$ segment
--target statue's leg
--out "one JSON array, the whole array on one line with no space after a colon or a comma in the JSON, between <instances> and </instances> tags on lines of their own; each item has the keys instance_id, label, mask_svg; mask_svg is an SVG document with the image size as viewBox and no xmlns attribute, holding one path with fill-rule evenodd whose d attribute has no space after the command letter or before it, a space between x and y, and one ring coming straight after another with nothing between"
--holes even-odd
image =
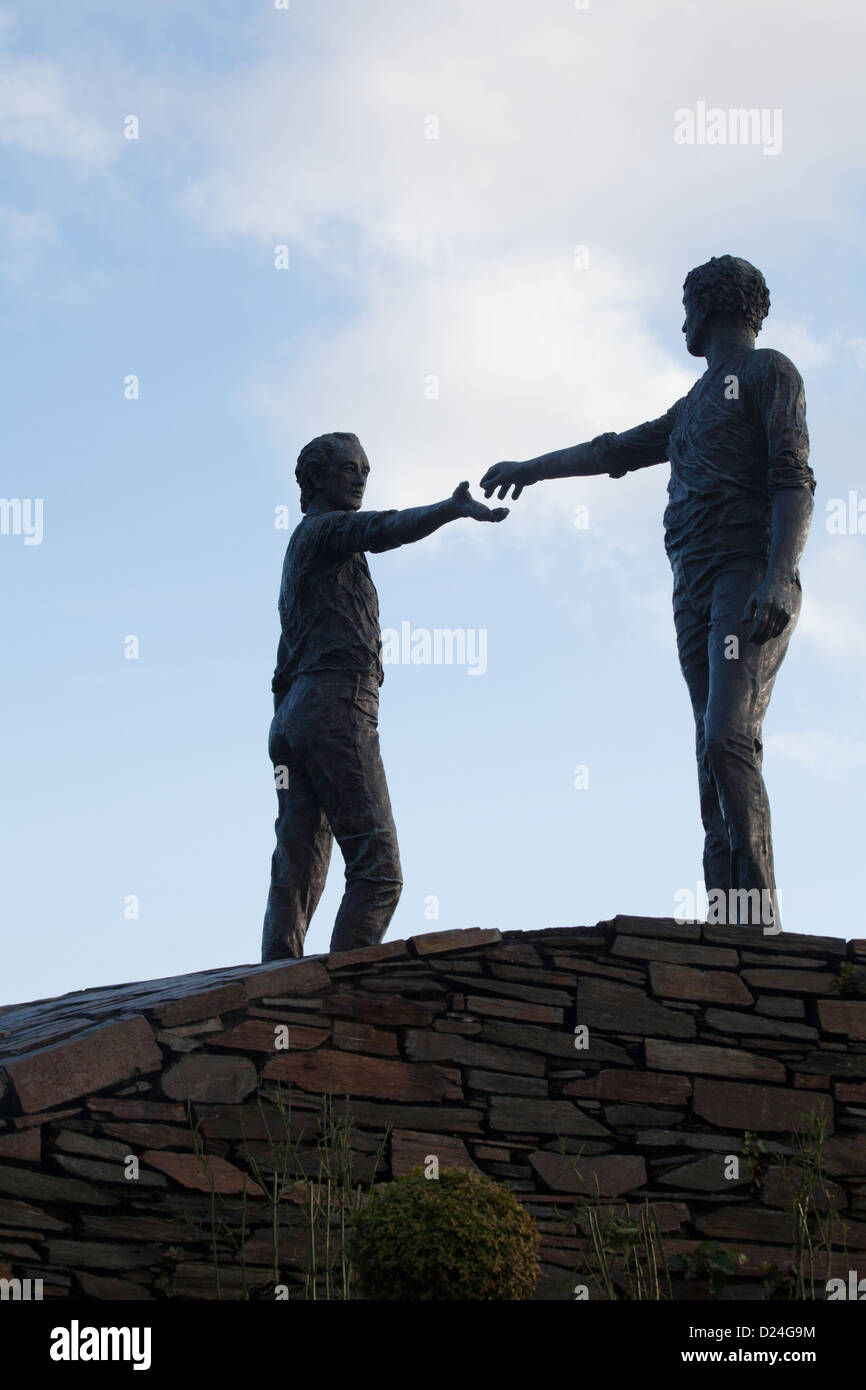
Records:
<instances>
[{"instance_id":1,"label":"statue's leg","mask_svg":"<svg viewBox=\"0 0 866 1390\"><path fill-rule=\"evenodd\" d=\"M330 950L341 951L378 944L384 936L402 892L402 875L397 838L378 738L378 688L373 680L360 678L335 692L328 746L311 751L308 762L318 795L345 860L346 888L335 922Z\"/></svg>"},{"instance_id":2,"label":"statue's leg","mask_svg":"<svg viewBox=\"0 0 866 1390\"><path fill-rule=\"evenodd\" d=\"M730 919L766 925L776 921L774 868L769 804L762 774L762 725L777 674L799 615L799 598L791 621L781 635L759 646L746 640L749 624L741 622L745 604L763 578L763 567L726 572L717 577L713 593L709 649L710 687L705 724L706 747L711 773L716 783L731 844L731 884L736 896L736 913Z\"/></svg>"},{"instance_id":3,"label":"statue's leg","mask_svg":"<svg viewBox=\"0 0 866 1390\"><path fill-rule=\"evenodd\" d=\"M302 756L293 745L290 713L284 702L271 727L269 750L274 765L278 799L278 815L275 826L276 844L271 866L271 883L263 926L262 961L302 958L306 932L325 885L332 847L332 833Z\"/></svg>"},{"instance_id":4,"label":"statue's leg","mask_svg":"<svg viewBox=\"0 0 866 1390\"><path fill-rule=\"evenodd\" d=\"M720 889L727 895L731 880L731 848L715 782L711 774L706 756L705 719L709 688L709 610L695 605L685 585L677 584L674 594L674 616L680 666L689 691L695 723L695 743L701 816L705 837L703 857L704 882L708 894Z\"/></svg>"}]
</instances>

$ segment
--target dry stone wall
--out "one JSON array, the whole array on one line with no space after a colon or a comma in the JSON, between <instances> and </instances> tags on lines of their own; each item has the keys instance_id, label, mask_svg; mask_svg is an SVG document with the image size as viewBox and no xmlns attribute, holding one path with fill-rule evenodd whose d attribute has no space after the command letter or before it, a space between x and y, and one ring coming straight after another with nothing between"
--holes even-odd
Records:
<instances>
[{"instance_id":1,"label":"dry stone wall","mask_svg":"<svg viewBox=\"0 0 866 1390\"><path fill-rule=\"evenodd\" d=\"M209 1298L226 1298L274 1298L275 1284L300 1297L306 1265L306 1178L319 1173L323 1112L351 1124L351 1172L356 1183L384 1182L435 1156L441 1167L471 1168L509 1185L535 1218L542 1237L542 1271L536 1298L571 1298L580 1284L599 1297L588 1245L587 1206L653 1206L667 1257L689 1257L693 1263L673 1281L675 1296L700 1297L708 1287L698 1262L709 1241L734 1252L737 1270L728 1287L738 1297L764 1297L767 1266L783 1281L795 1260L792 1204L806 1178L813 1202L834 1222L831 1272L845 1279L866 1254L866 941L621 917L595 927L512 933L478 930L433 933L364 950L292 963L235 968L80 993L0 1010L0 1278L42 1279L43 1297L100 1299ZM272 1217L275 1171L280 1198L276 1257Z\"/></svg>"}]
</instances>

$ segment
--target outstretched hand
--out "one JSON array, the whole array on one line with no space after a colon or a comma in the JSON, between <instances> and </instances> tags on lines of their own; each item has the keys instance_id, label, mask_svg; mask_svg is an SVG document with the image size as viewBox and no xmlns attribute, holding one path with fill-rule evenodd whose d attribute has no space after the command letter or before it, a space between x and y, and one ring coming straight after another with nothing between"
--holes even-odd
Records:
<instances>
[{"instance_id":1,"label":"outstretched hand","mask_svg":"<svg viewBox=\"0 0 866 1390\"><path fill-rule=\"evenodd\" d=\"M518 499L524 487L535 481L529 476L526 464L514 461L506 461L497 464L488 469L479 483L488 499L498 487L500 501L508 495L509 488L513 486L513 500Z\"/></svg>"},{"instance_id":2,"label":"outstretched hand","mask_svg":"<svg viewBox=\"0 0 866 1390\"><path fill-rule=\"evenodd\" d=\"M471 497L469 490L469 481L464 481L459 484L452 495L452 500L457 510L457 515L471 518L479 521L502 522L509 513L509 509L502 507L491 509L481 502Z\"/></svg>"}]
</instances>

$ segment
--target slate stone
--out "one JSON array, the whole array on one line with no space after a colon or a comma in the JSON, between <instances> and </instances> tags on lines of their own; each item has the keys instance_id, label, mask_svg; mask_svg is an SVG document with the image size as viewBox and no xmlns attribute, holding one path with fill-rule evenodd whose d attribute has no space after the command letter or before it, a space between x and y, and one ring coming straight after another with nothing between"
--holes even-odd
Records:
<instances>
[{"instance_id":1,"label":"slate stone","mask_svg":"<svg viewBox=\"0 0 866 1390\"><path fill-rule=\"evenodd\" d=\"M498 1046L453 1034L411 1029L406 1032L405 1045L406 1056L415 1061L442 1061L495 1071L501 1071L509 1075L520 1074L541 1077L545 1071L544 1059L531 1052Z\"/></svg>"},{"instance_id":2,"label":"slate stone","mask_svg":"<svg viewBox=\"0 0 866 1390\"><path fill-rule=\"evenodd\" d=\"M126 1151L135 1153L141 1148L160 1148L193 1149L195 1145L191 1128L183 1129L181 1126L142 1122L126 1122L115 1124L104 1124L104 1130L107 1135L114 1136L121 1140Z\"/></svg>"},{"instance_id":3,"label":"slate stone","mask_svg":"<svg viewBox=\"0 0 866 1390\"><path fill-rule=\"evenodd\" d=\"M800 1000L783 997L763 996L758 999L756 1006L757 1013L771 1017L795 1019L805 1019L805 1004Z\"/></svg>"},{"instance_id":4,"label":"slate stone","mask_svg":"<svg viewBox=\"0 0 866 1390\"><path fill-rule=\"evenodd\" d=\"M410 959L408 943L402 940L346 951L333 953L327 956L324 963L328 971L332 972L345 970L351 967L361 965L367 966L376 962Z\"/></svg>"},{"instance_id":5,"label":"slate stone","mask_svg":"<svg viewBox=\"0 0 866 1390\"><path fill-rule=\"evenodd\" d=\"M559 972L572 971L577 975L586 975L613 979L643 987L645 975L639 970L600 964L593 961L574 956L555 955L552 962Z\"/></svg>"},{"instance_id":6,"label":"slate stone","mask_svg":"<svg viewBox=\"0 0 866 1390\"><path fill-rule=\"evenodd\" d=\"M390 1027L403 1026L428 1026L445 1011L444 1003L427 1003L416 1000L384 998L362 991L346 991L333 992L324 1000L326 1010L331 1017L352 1019L378 1026Z\"/></svg>"},{"instance_id":7,"label":"slate stone","mask_svg":"<svg viewBox=\"0 0 866 1390\"><path fill-rule=\"evenodd\" d=\"M802 1173L792 1166L774 1166L764 1173L761 1183L761 1201L771 1207L790 1211L793 1203L801 1194L803 1178ZM843 1187L824 1176L821 1181L815 1184L811 1193L812 1204L821 1213L844 1211L849 1204Z\"/></svg>"},{"instance_id":8,"label":"slate stone","mask_svg":"<svg viewBox=\"0 0 866 1390\"><path fill-rule=\"evenodd\" d=\"M163 1187L166 1181L157 1175L140 1171L138 1177L133 1179L127 1177L124 1161L118 1159L113 1162L82 1157L77 1155L56 1154L54 1160L58 1167L77 1178L81 1178L93 1183L102 1185L107 1184L122 1185L128 1188L150 1188Z\"/></svg>"},{"instance_id":9,"label":"slate stone","mask_svg":"<svg viewBox=\"0 0 866 1390\"><path fill-rule=\"evenodd\" d=\"M156 1267L160 1253L154 1247L138 1246L127 1243L115 1243L76 1240L58 1237L48 1240L48 1261L63 1266L70 1266L74 1269L81 1267L118 1270Z\"/></svg>"},{"instance_id":10,"label":"slate stone","mask_svg":"<svg viewBox=\"0 0 866 1390\"><path fill-rule=\"evenodd\" d=\"M710 1002L721 1004L750 1006L754 1001L752 994L738 975L728 971L703 970L687 966L650 962L649 969L653 993L667 998Z\"/></svg>"},{"instance_id":11,"label":"slate stone","mask_svg":"<svg viewBox=\"0 0 866 1390\"><path fill-rule=\"evenodd\" d=\"M623 1068L612 1070L603 1070L588 1080L569 1082L564 1089L566 1095L590 1097L596 1099L681 1105L685 1104L691 1095L692 1083L686 1075L659 1075L655 1073Z\"/></svg>"},{"instance_id":12,"label":"slate stone","mask_svg":"<svg viewBox=\"0 0 866 1390\"><path fill-rule=\"evenodd\" d=\"M348 1103L335 1102L335 1110L341 1114L349 1113L358 1124L374 1130L383 1130L387 1125L424 1131L463 1133L480 1135L485 1116L483 1111L467 1107L434 1105L426 1107L394 1102L385 1104L361 1100L353 1097Z\"/></svg>"},{"instance_id":13,"label":"slate stone","mask_svg":"<svg viewBox=\"0 0 866 1390\"><path fill-rule=\"evenodd\" d=\"M737 1178L726 1178L728 1153L723 1152L705 1156L690 1163L666 1170L663 1174L657 1174L655 1180L666 1186L719 1194L749 1186L752 1180L750 1175L745 1169L745 1164L740 1165L741 1175ZM741 1140L738 1146L729 1152L735 1155L741 1154L742 1146Z\"/></svg>"},{"instance_id":14,"label":"slate stone","mask_svg":"<svg viewBox=\"0 0 866 1390\"><path fill-rule=\"evenodd\" d=\"M603 1106L603 1112L606 1123L613 1127L624 1127L633 1128L643 1126L652 1127L657 1126L662 1127L683 1122L684 1112L659 1109L644 1105L615 1104Z\"/></svg>"},{"instance_id":15,"label":"slate stone","mask_svg":"<svg viewBox=\"0 0 866 1390\"><path fill-rule=\"evenodd\" d=\"M628 1066L631 1062L628 1052L622 1047L591 1035L588 1049L576 1050L574 1034L568 1031L494 1020L484 1023L481 1036L484 1041L510 1048L523 1049L530 1052L539 1052L551 1057L566 1059L572 1062L611 1062Z\"/></svg>"},{"instance_id":16,"label":"slate stone","mask_svg":"<svg viewBox=\"0 0 866 1390\"><path fill-rule=\"evenodd\" d=\"M548 1134L555 1135L579 1134L589 1136L602 1136L609 1133L604 1127L569 1101L548 1100L507 1096L492 1097L489 1113L489 1128L494 1131L536 1135Z\"/></svg>"},{"instance_id":17,"label":"slate stone","mask_svg":"<svg viewBox=\"0 0 866 1390\"><path fill-rule=\"evenodd\" d=\"M615 957L629 957L645 960L654 960L673 964L737 969L739 962L738 952L734 949L697 944L691 941L666 941L636 936L618 935L613 944L611 954Z\"/></svg>"},{"instance_id":18,"label":"slate stone","mask_svg":"<svg viewBox=\"0 0 866 1390\"><path fill-rule=\"evenodd\" d=\"M35 1126L19 1132L0 1134L0 1158L9 1158L39 1163L42 1149L41 1126Z\"/></svg>"},{"instance_id":19,"label":"slate stone","mask_svg":"<svg viewBox=\"0 0 866 1390\"><path fill-rule=\"evenodd\" d=\"M617 936L661 938L685 942L698 943L702 940L702 924L678 922L674 919L643 918L626 915L617 915L611 924Z\"/></svg>"},{"instance_id":20,"label":"slate stone","mask_svg":"<svg viewBox=\"0 0 866 1390\"><path fill-rule=\"evenodd\" d=\"M743 978L756 990L789 992L798 995L831 995L835 993L834 982L835 976L827 972L817 972L806 970L774 969L747 969L742 972Z\"/></svg>"},{"instance_id":21,"label":"slate stone","mask_svg":"<svg viewBox=\"0 0 866 1390\"><path fill-rule=\"evenodd\" d=\"M678 1037L695 1037L695 1021L691 1015L669 1009L649 998L639 989L608 980L581 978L579 982L577 1023L621 1035L627 1029L629 1035L656 1035Z\"/></svg>"},{"instance_id":22,"label":"slate stone","mask_svg":"<svg viewBox=\"0 0 866 1390\"><path fill-rule=\"evenodd\" d=\"M466 995L466 1008L469 1013L528 1022L546 1023L556 1026L563 1026L564 1017L562 1009L524 1001L515 1001L484 997L480 995Z\"/></svg>"},{"instance_id":23,"label":"slate stone","mask_svg":"<svg viewBox=\"0 0 866 1390\"><path fill-rule=\"evenodd\" d=\"M315 995L331 988L330 976L322 961L310 959L287 963L273 963L262 966L248 974L243 981L246 998L251 999Z\"/></svg>"},{"instance_id":24,"label":"slate stone","mask_svg":"<svg viewBox=\"0 0 866 1390\"><path fill-rule=\"evenodd\" d=\"M399 1052L396 1036L391 1032L374 1027L356 1020L346 1020L336 1019L333 1024L332 1043L337 1049L381 1056L398 1056Z\"/></svg>"},{"instance_id":25,"label":"slate stone","mask_svg":"<svg viewBox=\"0 0 866 1390\"><path fill-rule=\"evenodd\" d=\"M697 1229L709 1239L724 1241L764 1241L781 1244L794 1244L794 1225L791 1213L770 1211L765 1208L750 1205L742 1206L724 1207L696 1218L694 1223Z\"/></svg>"},{"instance_id":26,"label":"slate stone","mask_svg":"<svg viewBox=\"0 0 866 1390\"><path fill-rule=\"evenodd\" d=\"M461 1100L463 1096L458 1073L449 1069L381 1058L370 1058L323 1048L313 1053L276 1057L266 1063L263 1074L266 1078L287 1081L308 1091L394 1100L418 1101L431 1100Z\"/></svg>"},{"instance_id":27,"label":"slate stone","mask_svg":"<svg viewBox=\"0 0 866 1390\"><path fill-rule=\"evenodd\" d=\"M216 1017L224 1013L243 1008L247 1001L247 997L241 984L234 983L170 1001L153 1009L153 1016L164 1029L197 1020Z\"/></svg>"},{"instance_id":28,"label":"slate stone","mask_svg":"<svg viewBox=\"0 0 866 1390\"><path fill-rule=\"evenodd\" d=\"M587 1198L616 1196L637 1191L646 1183L646 1170L643 1158L638 1155L611 1155L596 1157L567 1157L540 1149L530 1154L531 1167L546 1186L555 1192L584 1194Z\"/></svg>"},{"instance_id":29,"label":"slate stone","mask_svg":"<svg viewBox=\"0 0 866 1390\"><path fill-rule=\"evenodd\" d=\"M330 1029L293 1024L276 1017L272 1019L248 1018L212 1041L221 1049L247 1051L275 1054L277 1050L274 1044L278 1035L276 1030L286 1027L289 1033L289 1050L312 1050L328 1040Z\"/></svg>"},{"instance_id":30,"label":"slate stone","mask_svg":"<svg viewBox=\"0 0 866 1390\"><path fill-rule=\"evenodd\" d=\"M163 1059L149 1023L142 1016L113 1023L102 1024L63 1042L31 1052L7 1062L6 1071L22 1110L29 1113L45 1110L81 1096L97 1092L161 1068Z\"/></svg>"},{"instance_id":31,"label":"slate stone","mask_svg":"<svg viewBox=\"0 0 866 1390\"><path fill-rule=\"evenodd\" d=\"M410 938L408 944L415 954L423 958L434 955L456 953L502 942L501 933L495 929L474 929L454 930L428 933Z\"/></svg>"},{"instance_id":32,"label":"slate stone","mask_svg":"<svg viewBox=\"0 0 866 1390\"><path fill-rule=\"evenodd\" d=\"M119 1197L87 1182L23 1168L12 1168L0 1163L0 1192L37 1202L52 1202L98 1206L110 1206L118 1203Z\"/></svg>"},{"instance_id":33,"label":"slate stone","mask_svg":"<svg viewBox=\"0 0 866 1390\"><path fill-rule=\"evenodd\" d=\"M184 1154L165 1151L148 1150L141 1154L141 1163L155 1168L185 1188L206 1192L225 1193L242 1193L245 1185L247 1198L264 1197L264 1191L247 1175L221 1157L208 1153L201 1160L198 1154Z\"/></svg>"},{"instance_id":34,"label":"slate stone","mask_svg":"<svg viewBox=\"0 0 866 1390\"><path fill-rule=\"evenodd\" d=\"M866 1040L866 1002L836 999L819 1001L818 1006L819 1021L823 1030L832 1034L842 1034L859 1041Z\"/></svg>"},{"instance_id":35,"label":"slate stone","mask_svg":"<svg viewBox=\"0 0 866 1390\"><path fill-rule=\"evenodd\" d=\"M740 949L747 948L779 954L811 954L845 958L847 943L839 938L792 933L764 934L761 928L742 926L722 926L705 924L703 928L703 939L708 942L733 946Z\"/></svg>"},{"instance_id":36,"label":"slate stone","mask_svg":"<svg viewBox=\"0 0 866 1390\"><path fill-rule=\"evenodd\" d=\"M182 1059L167 1068L162 1077L162 1091L172 1100L239 1103L257 1086L257 1075L255 1065L247 1058L216 1054L197 1054Z\"/></svg>"},{"instance_id":37,"label":"slate stone","mask_svg":"<svg viewBox=\"0 0 866 1390\"><path fill-rule=\"evenodd\" d=\"M440 1173L447 1169L480 1172L463 1141L452 1135L409 1130L394 1130L391 1140L391 1161L393 1177L400 1176L408 1173L417 1166L426 1167L429 1155L438 1158Z\"/></svg>"},{"instance_id":38,"label":"slate stone","mask_svg":"<svg viewBox=\"0 0 866 1390\"><path fill-rule=\"evenodd\" d=\"M839 1135L827 1139L823 1145L822 1164L825 1171L835 1177L844 1176L849 1178L866 1179L866 1135Z\"/></svg>"},{"instance_id":39,"label":"slate stone","mask_svg":"<svg viewBox=\"0 0 866 1390\"><path fill-rule=\"evenodd\" d=\"M64 1152L98 1158L104 1158L118 1161L122 1164L129 1151L128 1147L114 1140L108 1139L82 1132L69 1130L60 1130L56 1136L54 1141L57 1148Z\"/></svg>"},{"instance_id":40,"label":"slate stone","mask_svg":"<svg viewBox=\"0 0 866 1390\"><path fill-rule=\"evenodd\" d=\"M775 1038L789 1038L807 1041L817 1041L819 1036L818 1031L809 1025L764 1017L752 1014L709 1008L706 1012L706 1022L708 1026L720 1032L741 1035L763 1036Z\"/></svg>"},{"instance_id":41,"label":"slate stone","mask_svg":"<svg viewBox=\"0 0 866 1390\"><path fill-rule=\"evenodd\" d=\"M711 1123L758 1131L784 1131L792 1133L802 1127L805 1116L819 1111L826 1118L829 1134L833 1128L833 1104L828 1097L807 1092L795 1092L779 1087L695 1078L692 1104L695 1113Z\"/></svg>"},{"instance_id":42,"label":"slate stone","mask_svg":"<svg viewBox=\"0 0 866 1390\"><path fill-rule=\"evenodd\" d=\"M572 976L561 972L529 972L520 968L493 965L491 976L474 979L463 975L447 976L450 981L467 986L468 990L477 993L490 993L502 998L522 999L534 1003L547 1004L560 1009L574 1006L574 982ZM559 987L544 987L540 984L528 984L522 982L532 979L542 982L547 981Z\"/></svg>"},{"instance_id":43,"label":"slate stone","mask_svg":"<svg viewBox=\"0 0 866 1390\"><path fill-rule=\"evenodd\" d=\"M773 969L783 968L802 969L817 969L826 968L828 964L827 960L817 957L804 956L800 957L794 955L788 956L777 954L770 958L763 954L754 951L744 950L741 954L741 958L744 965L755 965L766 968L771 963Z\"/></svg>"},{"instance_id":44,"label":"slate stone","mask_svg":"<svg viewBox=\"0 0 866 1390\"><path fill-rule=\"evenodd\" d=\"M539 952L530 944L503 938L502 944L488 948L485 952L485 961L512 966L525 966L534 970L543 968L543 959Z\"/></svg>"},{"instance_id":45,"label":"slate stone","mask_svg":"<svg viewBox=\"0 0 866 1390\"><path fill-rule=\"evenodd\" d=\"M548 1083L543 1077L514 1075L470 1068L466 1075L467 1090L479 1091L489 1094L507 1094L548 1097Z\"/></svg>"},{"instance_id":46,"label":"slate stone","mask_svg":"<svg viewBox=\"0 0 866 1390\"><path fill-rule=\"evenodd\" d=\"M152 1120L169 1123L187 1124L187 1114L184 1106L162 1101L146 1101L95 1097L88 1100L88 1109L95 1115L108 1115L119 1119L142 1120Z\"/></svg>"},{"instance_id":47,"label":"slate stone","mask_svg":"<svg viewBox=\"0 0 866 1390\"><path fill-rule=\"evenodd\" d=\"M808 1074L817 1074L831 1076L839 1076L847 1079L866 1076L866 1054L858 1054L823 1050L807 1054L805 1058L797 1063L798 1071Z\"/></svg>"},{"instance_id":48,"label":"slate stone","mask_svg":"<svg viewBox=\"0 0 866 1390\"><path fill-rule=\"evenodd\" d=\"M9 1199L0 1199L0 1225L11 1228L39 1230L58 1232L69 1229L68 1223L57 1218L28 1203Z\"/></svg>"},{"instance_id":49,"label":"slate stone","mask_svg":"<svg viewBox=\"0 0 866 1390\"><path fill-rule=\"evenodd\" d=\"M700 1044L680 1043L648 1038L646 1042L646 1059L648 1067L688 1074L692 1073L784 1083L786 1079L785 1067L777 1061L735 1048L715 1047Z\"/></svg>"}]
</instances>

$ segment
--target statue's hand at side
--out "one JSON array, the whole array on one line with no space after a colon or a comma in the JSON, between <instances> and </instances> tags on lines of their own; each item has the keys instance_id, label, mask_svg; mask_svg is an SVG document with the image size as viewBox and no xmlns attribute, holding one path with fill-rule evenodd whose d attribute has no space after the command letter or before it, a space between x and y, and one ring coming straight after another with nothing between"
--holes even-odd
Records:
<instances>
[{"instance_id":1,"label":"statue's hand at side","mask_svg":"<svg viewBox=\"0 0 866 1390\"><path fill-rule=\"evenodd\" d=\"M531 476L530 464L524 462L506 461L492 466L481 479L480 485L488 499L498 487L500 501L508 495L509 488L513 487L513 500L517 500L525 487L536 481L535 477Z\"/></svg>"},{"instance_id":2,"label":"statue's hand at side","mask_svg":"<svg viewBox=\"0 0 866 1390\"><path fill-rule=\"evenodd\" d=\"M491 509L481 502L471 497L469 490L469 481L464 481L459 484L452 495L452 502L457 516L468 517L479 521L502 522L509 513L509 509L502 507Z\"/></svg>"},{"instance_id":3,"label":"statue's hand at side","mask_svg":"<svg viewBox=\"0 0 866 1390\"><path fill-rule=\"evenodd\" d=\"M782 633L791 621L795 606L794 584L790 581L780 580L767 576L747 602L742 621L753 623L747 635L748 641L761 645Z\"/></svg>"}]
</instances>

